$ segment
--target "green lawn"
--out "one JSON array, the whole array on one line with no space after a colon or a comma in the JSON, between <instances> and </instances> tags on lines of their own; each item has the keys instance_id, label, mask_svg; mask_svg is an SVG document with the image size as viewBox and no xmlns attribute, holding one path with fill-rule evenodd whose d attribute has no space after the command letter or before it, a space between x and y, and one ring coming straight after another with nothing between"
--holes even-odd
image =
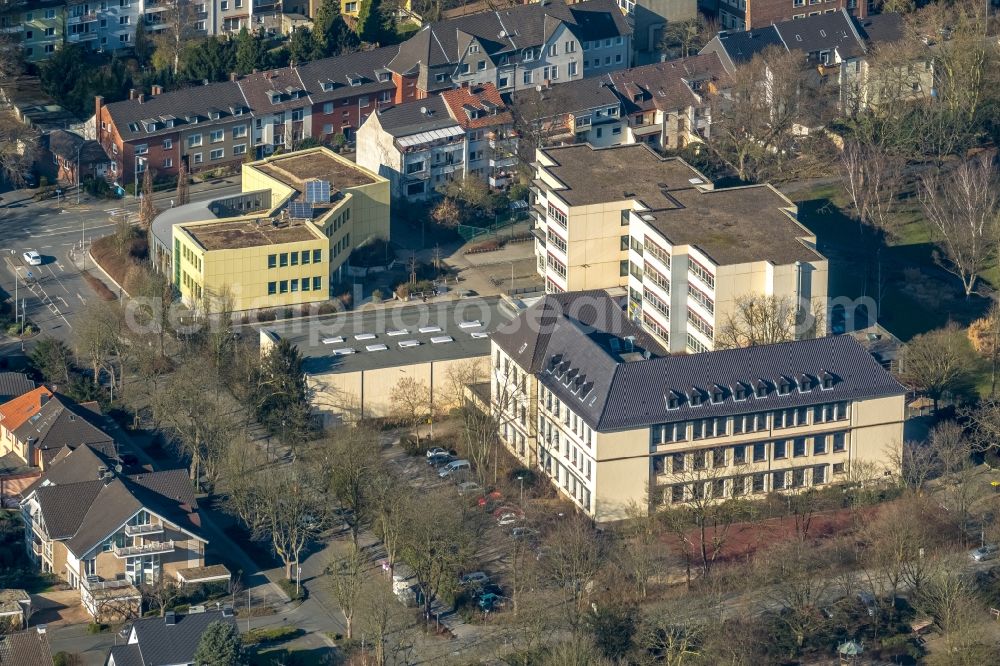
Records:
<instances>
[{"instance_id":1,"label":"green lawn","mask_svg":"<svg viewBox=\"0 0 1000 666\"><path fill-rule=\"evenodd\" d=\"M904 206L897 218L898 234L888 242L868 229L862 229L847 213L847 196L838 184L825 184L795 195L799 208L799 220L817 235L819 250L830 259L829 294L854 298L868 296L877 302L880 323L904 340L952 321L965 325L983 315L989 300L975 296L966 299L959 280L936 265L933 257L934 247L926 224L914 206ZM1000 284L1000 268L994 266L983 277L992 284Z\"/></svg>"}]
</instances>

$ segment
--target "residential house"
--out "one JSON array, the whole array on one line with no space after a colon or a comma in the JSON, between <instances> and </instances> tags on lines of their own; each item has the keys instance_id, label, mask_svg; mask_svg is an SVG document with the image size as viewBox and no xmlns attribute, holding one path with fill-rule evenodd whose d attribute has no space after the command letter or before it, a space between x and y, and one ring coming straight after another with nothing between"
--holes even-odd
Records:
<instances>
[{"instance_id":1,"label":"residential house","mask_svg":"<svg viewBox=\"0 0 1000 666\"><path fill-rule=\"evenodd\" d=\"M331 142L338 135L342 135L345 141L353 141L357 131L377 107L392 103L401 103L415 98L415 91L411 85L408 96L404 89L397 89L387 64L398 51L398 47L390 46L333 58L326 58L306 63L299 68L300 77L309 91L313 104L311 114L312 124L311 135L325 142Z\"/></svg>"},{"instance_id":2,"label":"residential house","mask_svg":"<svg viewBox=\"0 0 1000 666\"><path fill-rule=\"evenodd\" d=\"M630 66L631 28L619 8L610 0L590 0L568 5L562 0L551 1L517 6L427 24L399 47L399 52L388 65L398 88L415 84L418 99L456 86L492 83L503 93L576 79Z\"/></svg>"},{"instance_id":3,"label":"residential house","mask_svg":"<svg viewBox=\"0 0 1000 666\"><path fill-rule=\"evenodd\" d=\"M26 61L30 63L38 62L51 57L66 38L66 15L67 3L63 0L44 0L32 2L22 0L4 3L0 10L0 31L14 35L20 39L22 52Z\"/></svg>"},{"instance_id":4,"label":"residential house","mask_svg":"<svg viewBox=\"0 0 1000 666\"><path fill-rule=\"evenodd\" d=\"M524 148L529 149L544 145L556 145L578 143L587 143L599 147L622 144L626 139L625 128L626 124L621 112L621 103L606 77L589 77L553 86L540 86L536 89L517 91L512 96L512 106L519 129L528 140L524 142Z\"/></svg>"},{"instance_id":5,"label":"residential house","mask_svg":"<svg viewBox=\"0 0 1000 666\"><path fill-rule=\"evenodd\" d=\"M714 52L633 68L607 74L611 87L621 100L622 116L627 119L625 143L646 143L657 148L671 150L681 149L691 143L706 140L710 135L712 98L732 85L731 75Z\"/></svg>"},{"instance_id":6,"label":"residential house","mask_svg":"<svg viewBox=\"0 0 1000 666\"><path fill-rule=\"evenodd\" d=\"M63 183L76 184L94 178L105 178L110 173L112 161L108 157L100 143L93 140L87 140L75 133L63 130L54 130L47 135L48 147L56 167L57 178Z\"/></svg>"},{"instance_id":7,"label":"residential house","mask_svg":"<svg viewBox=\"0 0 1000 666\"><path fill-rule=\"evenodd\" d=\"M437 188L452 179L473 176L491 180L494 185L507 184L516 149L516 141L505 151L503 141L509 142L513 131L513 118L494 85L488 84L454 90L424 99L382 109L371 115L358 133L357 150L357 163L389 179L393 196L410 200L420 200L435 196Z\"/></svg>"},{"instance_id":8,"label":"residential house","mask_svg":"<svg viewBox=\"0 0 1000 666\"><path fill-rule=\"evenodd\" d=\"M898 474L898 454L902 447L905 389L850 335L685 355L667 355L629 320L620 303L601 291L548 295L493 334L491 391L494 410L502 422L501 437L510 452L545 475L559 492L597 523L626 519L634 506L654 511L661 506L745 496L761 497L770 492L793 492L845 482L870 466L873 481L884 474Z\"/></svg>"},{"instance_id":9,"label":"residential house","mask_svg":"<svg viewBox=\"0 0 1000 666\"><path fill-rule=\"evenodd\" d=\"M0 371L0 405L31 391L36 388L35 382L27 375L21 372L7 371Z\"/></svg>"},{"instance_id":10,"label":"residential house","mask_svg":"<svg viewBox=\"0 0 1000 666\"><path fill-rule=\"evenodd\" d=\"M46 471L57 454L66 449L73 449L83 445L98 447L109 455L115 455L115 444L113 438L101 428L102 423L99 408L96 402L76 403L63 395L52 392L45 387L40 387L0 406L0 449L3 455L14 454L27 465Z\"/></svg>"},{"instance_id":11,"label":"residential house","mask_svg":"<svg viewBox=\"0 0 1000 666\"><path fill-rule=\"evenodd\" d=\"M130 617L138 615L141 597L137 586L175 577L179 570L204 565L206 539L202 534L197 503L186 470L176 470L122 474L109 456L93 446L81 446L60 456L45 475L23 493L21 504L29 555L43 572L55 573L80 592L82 602L94 618Z\"/></svg>"},{"instance_id":12,"label":"residential house","mask_svg":"<svg viewBox=\"0 0 1000 666\"><path fill-rule=\"evenodd\" d=\"M780 297L807 311L826 309L828 261L816 251L816 237L796 221L794 204L769 184L716 189L705 176L678 158L661 158L644 143L596 149L586 144L538 149L536 178L533 182L536 254L539 274L545 279L547 293L627 286L630 313L671 352L701 352L714 348L718 329L735 313L740 297L752 294ZM801 335L825 333L825 316L818 331L801 331ZM608 178L607 174L622 174L623 178Z\"/></svg>"},{"instance_id":13,"label":"residential house","mask_svg":"<svg viewBox=\"0 0 1000 666\"><path fill-rule=\"evenodd\" d=\"M698 15L698 0L617 0L618 5L633 26L633 43L637 62L644 64L657 59L661 52L660 47L668 24L695 20Z\"/></svg>"},{"instance_id":14,"label":"residential house","mask_svg":"<svg viewBox=\"0 0 1000 666\"><path fill-rule=\"evenodd\" d=\"M845 8L799 20L790 20L745 31L722 31L702 49L701 54L717 53L724 68L731 73L769 48L803 52L807 67L815 68L818 76L836 91L839 107L843 110L856 110L876 103L880 92L869 62L871 54L879 48L889 49L903 37L902 17L897 14L885 14L863 19L852 17ZM890 77L895 83L905 79L906 96L916 98L930 95L933 84L932 59L928 58L907 65L904 72L894 68Z\"/></svg>"},{"instance_id":15,"label":"residential house","mask_svg":"<svg viewBox=\"0 0 1000 666\"><path fill-rule=\"evenodd\" d=\"M229 307L234 311L326 301L330 296L330 285L343 280L343 269L353 249L375 238L389 240L389 181L328 149L314 148L271 156L242 166L242 193L207 202L197 202L164 211L152 222L153 254L156 267L168 275L185 303L194 307L211 306L213 298L227 294Z\"/></svg>"},{"instance_id":16,"label":"residential house","mask_svg":"<svg viewBox=\"0 0 1000 666\"><path fill-rule=\"evenodd\" d=\"M277 148L291 150L304 139L312 136L312 100L296 66L255 72L243 77L234 77L253 117L252 137L257 159L270 154ZM226 155L222 146L223 154L217 158L218 151L212 151L208 156L210 160L225 159Z\"/></svg>"},{"instance_id":17,"label":"residential house","mask_svg":"<svg viewBox=\"0 0 1000 666\"><path fill-rule=\"evenodd\" d=\"M168 611L164 617L154 617L139 619L132 622L126 643L111 648L104 666L197 666L194 657L202 637L208 627L216 621L236 625L232 609L223 609L183 615Z\"/></svg>"},{"instance_id":18,"label":"residential house","mask_svg":"<svg viewBox=\"0 0 1000 666\"><path fill-rule=\"evenodd\" d=\"M763 28L776 23L838 13L842 11L858 18L866 18L878 13L880 5L873 0L715 0L711 11L717 14L721 28L725 31L732 30L747 30Z\"/></svg>"},{"instance_id":19,"label":"residential house","mask_svg":"<svg viewBox=\"0 0 1000 666\"><path fill-rule=\"evenodd\" d=\"M40 625L34 628L0 635L0 666L53 666L53 659L45 625Z\"/></svg>"}]
</instances>

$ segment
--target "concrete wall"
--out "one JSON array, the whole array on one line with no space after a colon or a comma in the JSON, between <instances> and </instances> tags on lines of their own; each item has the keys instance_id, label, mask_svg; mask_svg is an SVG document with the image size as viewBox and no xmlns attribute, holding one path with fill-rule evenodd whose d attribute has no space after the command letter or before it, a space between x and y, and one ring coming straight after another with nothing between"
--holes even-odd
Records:
<instances>
[{"instance_id":1,"label":"concrete wall","mask_svg":"<svg viewBox=\"0 0 1000 666\"><path fill-rule=\"evenodd\" d=\"M346 421L350 422L362 418L380 418L390 416L393 412L392 391L404 377L411 377L428 389L428 397L436 413L444 413L460 404L462 393L455 384L456 378L465 376L471 363L475 368L475 375L482 378L487 376L489 365L489 356L420 363L362 371L308 375L307 381L313 394L312 401L313 408L322 415L326 422Z\"/></svg>"}]
</instances>

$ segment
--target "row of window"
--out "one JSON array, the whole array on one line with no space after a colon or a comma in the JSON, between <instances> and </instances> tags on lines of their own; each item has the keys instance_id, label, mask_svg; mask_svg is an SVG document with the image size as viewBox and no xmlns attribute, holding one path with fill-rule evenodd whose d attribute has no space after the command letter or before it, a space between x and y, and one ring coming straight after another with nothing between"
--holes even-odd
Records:
<instances>
[{"instance_id":1,"label":"row of window","mask_svg":"<svg viewBox=\"0 0 1000 666\"><path fill-rule=\"evenodd\" d=\"M295 279L275 281L268 282L268 295L295 293L301 291L305 292L322 290L322 276L312 276L299 279Z\"/></svg>"},{"instance_id":2,"label":"row of window","mask_svg":"<svg viewBox=\"0 0 1000 666\"><path fill-rule=\"evenodd\" d=\"M713 326L689 307L687 309L687 322L710 339L714 339L714 330Z\"/></svg>"},{"instance_id":3,"label":"row of window","mask_svg":"<svg viewBox=\"0 0 1000 666\"><path fill-rule=\"evenodd\" d=\"M539 435L554 455L560 455L567 460L589 480L592 472L592 460L585 455L583 449L578 447L568 438L561 438L559 430L550 422L540 418L539 422L540 426Z\"/></svg>"},{"instance_id":4,"label":"row of window","mask_svg":"<svg viewBox=\"0 0 1000 666\"><path fill-rule=\"evenodd\" d=\"M296 251L272 254L268 254L267 265L268 269L272 269L280 267L315 264L322 262L322 250L318 249L308 250Z\"/></svg>"},{"instance_id":5,"label":"row of window","mask_svg":"<svg viewBox=\"0 0 1000 666\"><path fill-rule=\"evenodd\" d=\"M340 215L339 215L327 224L325 231L328 237L332 237L343 225L350 221L350 208L348 208Z\"/></svg>"},{"instance_id":6,"label":"row of window","mask_svg":"<svg viewBox=\"0 0 1000 666\"><path fill-rule=\"evenodd\" d=\"M656 293L649 290L644 287L643 290L643 296L646 302L650 304L669 321L670 313L669 305L659 297Z\"/></svg>"},{"instance_id":7,"label":"row of window","mask_svg":"<svg viewBox=\"0 0 1000 666\"><path fill-rule=\"evenodd\" d=\"M584 481L580 479L567 467L563 465L543 448L539 446L538 456L539 466L545 472L578 503L589 513L593 512L591 492Z\"/></svg>"},{"instance_id":8,"label":"row of window","mask_svg":"<svg viewBox=\"0 0 1000 666\"><path fill-rule=\"evenodd\" d=\"M553 245L558 249L565 254L567 251L567 244L565 240L548 228L547 233L547 242L549 245Z\"/></svg>"},{"instance_id":9,"label":"row of window","mask_svg":"<svg viewBox=\"0 0 1000 666\"><path fill-rule=\"evenodd\" d=\"M547 253L547 266L553 270L556 274L565 279L567 274L567 267L550 253Z\"/></svg>"},{"instance_id":10,"label":"row of window","mask_svg":"<svg viewBox=\"0 0 1000 666\"><path fill-rule=\"evenodd\" d=\"M741 476L665 486L663 493L664 503L677 504L707 499L719 499L742 496L748 493L757 494L780 490L802 488L809 485L816 486L829 482L827 465L812 466L773 472L763 472L745 476ZM837 475L845 473L845 463L832 464L833 475Z\"/></svg>"},{"instance_id":11,"label":"row of window","mask_svg":"<svg viewBox=\"0 0 1000 666\"><path fill-rule=\"evenodd\" d=\"M342 252L350 249L350 234L346 233L334 246L331 250L331 254L330 257L331 261L337 257Z\"/></svg>"},{"instance_id":12,"label":"row of window","mask_svg":"<svg viewBox=\"0 0 1000 666\"><path fill-rule=\"evenodd\" d=\"M549 218L555 221L564 228L567 228L568 220L567 215L558 208L549 203L547 207L547 214Z\"/></svg>"},{"instance_id":13,"label":"row of window","mask_svg":"<svg viewBox=\"0 0 1000 666\"><path fill-rule=\"evenodd\" d=\"M182 283L192 295L195 298L201 298L203 294L201 285L190 276L186 271L182 271Z\"/></svg>"},{"instance_id":14,"label":"row of window","mask_svg":"<svg viewBox=\"0 0 1000 666\"><path fill-rule=\"evenodd\" d=\"M615 64L620 64L624 61L621 52L612 56L605 56L603 60L603 66L610 66L613 62ZM602 66L602 62L600 56L592 60L584 59L584 68L594 68Z\"/></svg>"},{"instance_id":15,"label":"row of window","mask_svg":"<svg viewBox=\"0 0 1000 666\"><path fill-rule=\"evenodd\" d=\"M198 271L202 271L202 259L192 250L186 245L181 245L181 252L184 259Z\"/></svg>"},{"instance_id":16,"label":"row of window","mask_svg":"<svg viewBox=\"0 0 1000 666\"><path fill-rule=\"evenodd\" d=\"M609 48L613 46L619 46L623 44L623 37L620 36L615 38L608 38L603 40L603 47L600 39L592 41L583 41L583 47L584 51L603 48Z\"/></svg>"},{"instance_id":17,"label":"row of window","mask_svg":"<svg viewBox=\"0 0 1000 666\"><path fill-rule=\"evenodd\" d=\"M709 270L696 261L688 257L688 268L689 272L703 282L705 285L714 290L715 284L715 277Z\"/></svg>"},{"instance_id":18,"label":"row of window","mask_svg":"<svg viewBox=\"0 0 1000 666\"><path fill-rule=\"evenodd\" d=\"M669 270L671 266L671 257L670 253L646 237L644 240L644 249L663 264L665 268Z\"/></svg>"},{"instance_id":19,"label":"row of window","mask_svg":"<svg viewBox=\"0 0 1000 666\"><path fill-rule=\"evenodd\" d=\"M819 435L778 440L695 451L656 455L652 457L651 462L654 473L659 474L667 473L678 474L688 471L698 471L744 465L752 463L757 464L780 460L845 452L847 448L847 431L841 431Z\"/></svg>"},{"instance_id":20,"label":"row of window","mask_svg":"<svg viewBox=\"0 0 1000 666\"><path fill-rule=\"evenodd\" d=\"M668 295L670 294L670 282L668 278L663 275L648 263L644 263L644 276L661 289Z\"/></svg>"},{"instance_id":21,"label":"row of window","mask_svg":"<svg viewBox=\"0 0 1000 666\"><path fill-rule=\"evenodd\" d=\"M848 402L844 401L797 408L740 415L693 420L652 426L650 430L651 444L655 445L766 431L771 427L776 430L780 429L848 420L850 411Z\"/></svg>"},{"instance_id":22,"label":"row of window","mask_svg":"<svg viewBox=\"0 0 1000 666\"><path fill-rule=\"evenodd\" d=\"M642 315L644 326L653 333L665 341L667 347L669 347L669 332L655 320L644 312Z\"/></svg>"},{"instance_id":23,"label":"row of window","mask_svg":"<svg viewBox=\"0 0 1000 666\"><path fill-rule=\"evenodd\" d=\"M564 406L561 400L545 387L541 385L540 389L539 404L544 405L546 410L562 421L578 438L589 446L592 444L593 431L574 411ZM541 430L543 423L543 417L539 415L539 425Z\"/></svg>"},{"instance_id":24,"label":"row of window","mask_svg":"<svg viewBox=\"0 0 1000 666\"><path fill-rule=\"evenodd\" d=\"M706 309L710 314L714 314L714 300L701 290L689 283L688 286L688 295L696 302Z\"/></svg>"}]
</instances>

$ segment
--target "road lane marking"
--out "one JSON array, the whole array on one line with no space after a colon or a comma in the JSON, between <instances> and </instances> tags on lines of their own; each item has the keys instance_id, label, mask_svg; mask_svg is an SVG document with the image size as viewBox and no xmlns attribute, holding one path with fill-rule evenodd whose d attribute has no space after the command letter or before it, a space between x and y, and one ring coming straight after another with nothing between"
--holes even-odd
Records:
<instances>
[{"instance_id":1,"label":"road lane marking","mask_svg":"<svg viewBox=\"0 0 1000 666\"><path fill-rule=\"evenodd\" d=\"M82 296L78 291L76 295L78 297L81 302L82 303L86 303L85 299Z\"/></svg>"}]
</instances>

